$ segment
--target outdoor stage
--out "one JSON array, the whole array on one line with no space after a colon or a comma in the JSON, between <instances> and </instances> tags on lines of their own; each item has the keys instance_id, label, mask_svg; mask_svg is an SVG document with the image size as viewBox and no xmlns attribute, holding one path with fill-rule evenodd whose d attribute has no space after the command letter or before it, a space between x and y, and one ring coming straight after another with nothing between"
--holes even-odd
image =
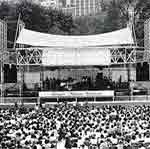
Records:
<instances>
[{"instance_id":1,"label":"outdoor stage","mask_svg":"<svg viewBox=\"0 0 150 149\"><path fill-rule=\"evenodd\" d=\"M80 36L72 36L54 35L41 33L25 29L22 29L20 33L16 43L24 47L28 46L30 48L16 48L16 55L18 70L18 81L20 96L22 99L23 91L23 86L25 82L28 88L29 84L34 84L34 88L38 84L38 91L58 91L57 88L51 90L48 88L45 90L43 82L47 79L52 80L51 75L54 79L65 80L70 77L74 80L71 82L65 82L65 84L75 84L75 82L82 82L82 77L86 77L85 81L89 76L92 81L98 83L96 79L96 74L100 74L102 78L98 80L106 79L110 80L115 81L123 81L128 83L132 80L136 80L136 63L146 61L145 52L143 48L135 46L130 28L124 28L124 29L108 33L98 35ZM84 74L86 69L90 69L91 75L88 70L84 76L80 71L81 69ZM112 90L109 85L104 89L100 90ZM46 73L44 72L47 67L51 70ZM101 83L95 87L97 88L91 88L98 90L97 86L101 87ZM89 88L82 88L85 93ZM73 89L67 88L68 89L63 91L70 91ZM30 71L32 66L35 72ZM68 73L64 73L67 68ZM35 68L39 67L38 72ZM117 67L122 70L119 72ZM75 91L82 90L77 88ZM113 80L113 76L117 79ZM60 87L64 82L61 82ZM96 69L95 73L92 71ZM31 87L33 92L33 86ZM86 94L84 98L86 100ZM114 73L112 73L114 69ZM72 74L70 73L72 70ZM4 102L4 100L1 101Z\"/></svg>"}]
</instances>

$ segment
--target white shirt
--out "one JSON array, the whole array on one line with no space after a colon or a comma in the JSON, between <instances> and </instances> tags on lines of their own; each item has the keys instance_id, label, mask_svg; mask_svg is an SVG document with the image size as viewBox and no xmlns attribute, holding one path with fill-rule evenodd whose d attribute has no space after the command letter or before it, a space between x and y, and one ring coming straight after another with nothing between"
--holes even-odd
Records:
<instances>
[{"instance_id":1,"label":"white shirt","mask_svg":"<svg viewBox=\"0 0 150 149\"><path fill-rule=\"evenodd\" d=\"M37 149L42 149L42 146L38 144L36 145Z\"/></svg>"},{"instance_id":2,"label":"white shirt","mask_svg":"<svg viewBox=\"0 0 150 149\"><path fill-rule=\"evenodd\" d=\"M144 142L146 143L150 143L150 138L149 137L145 137L147 138L144 138Z\"/></svg>"}]
</instances>

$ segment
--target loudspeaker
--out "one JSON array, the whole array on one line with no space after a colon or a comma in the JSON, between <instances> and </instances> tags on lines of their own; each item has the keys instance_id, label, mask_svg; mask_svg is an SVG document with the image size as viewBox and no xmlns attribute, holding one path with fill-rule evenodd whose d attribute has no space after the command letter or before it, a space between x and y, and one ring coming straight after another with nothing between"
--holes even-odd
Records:
<instances>
[{"instance_id":1,"label":"loudspeaker","mask_svg":"<svg viewBox=\"0 0 150 149\"><path fill-rule=\"evenodd\" d=\"M16 65L10 64L4 64L4 83L16 83L17 81L17 69Z\"/></svg>"},{"instance_id":2,"label":"loudspeaker","mask_svg":"<svg viewBox=\"0 0 150 149\"><path fill-rule=\"evenodd\" d=\"M141 63L137 63L136 68L136 79L137 81L141 81L142 75L142 70Z\"/></svg>"},{"instance_id":3,"label":"loudspeaker","mask_svg":"<svg viewBox=\"0 0 150 149\"><path fill-rule=\"evenodd\" d=\"M145 81L149 80L149 64L146 62L144 62L143 65L143 81Z\"/></svg>"},{"instance_id":4,"label":"loudspeaker","mask_svg":"<svg viewBox=\"0 0 150 149\"><path fill-rule=\"evenodd\" d=\"M149 80L149 64L146 62L142 63L137 63L136 72L136 80L139 81L145 81Z\"/></svg>"}]
</instances>

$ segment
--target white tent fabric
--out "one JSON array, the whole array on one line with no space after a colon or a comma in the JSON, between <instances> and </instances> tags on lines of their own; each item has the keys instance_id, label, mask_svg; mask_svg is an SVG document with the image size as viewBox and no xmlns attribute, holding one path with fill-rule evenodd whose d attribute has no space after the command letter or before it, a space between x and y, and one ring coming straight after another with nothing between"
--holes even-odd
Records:
<instances>
[{"instance_id":1,"label":"white tent fabric","mask_svg":"<svg viewBox=\"0 0 150 149\"><path fill-rule=\"evenodd\" d=\"M30 30L23 28L20 33L18 38L17 41L18 44L22 44L34 46L45 47L69 47L67 48L87 47L105 46L122 45L134 44L134 42L132 36L131 30L128 27L123 29L107 33L102 34L90 35L73 36L69 35L57 35L42 33Z\"/></svg>"}]
</instances>

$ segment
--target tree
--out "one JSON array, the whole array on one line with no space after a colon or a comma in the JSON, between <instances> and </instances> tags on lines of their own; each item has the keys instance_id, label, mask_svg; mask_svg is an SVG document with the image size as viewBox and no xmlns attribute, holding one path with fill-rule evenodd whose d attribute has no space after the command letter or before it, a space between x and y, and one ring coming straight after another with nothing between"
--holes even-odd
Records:
<instances>
[{"instance_id":1,"label":"tree","mask_svg":"<svg viewBox=\"0 0 150 149\"><path fill-rule=\"evenodd\" d=\"M130 20L129 11L129 10L132 6L134 9L134 27L136 35L136 40L137 38L138 45L143 46L144 44L144 21L150 17L150 13L149 11L150 5L150 1L144 0L114 0L108 5L107 10L107 17L106 17L104 25L105 25L104 30L105 32L114 30L119 29L125 27L126 27Z\"/></svg>"},{"instance_id":2,"label":"tree","mask_svg":"<svg viewBox=\"0 0 150 149\"><path fill-rule=\"evenodd\" d=\"M150 10L149 12L150 5L150 1L144 0L141 1L139 0L139 3L137 5L138 14L139 18L138 19L135 23L135 27L136 35L138 40L138 44L141 46L144 46L144 22L148 19L150 18Z\"/></svg>"},{"instance_id":3,"label":"tree","mask_svg":"<svg viewBox=\"0 0 150 149\"><path fill-rule=\"evenodd\" d=\"M71 29L74 28L73 20L71 15L65 15L62 11L54 10L50 8L46 9L43 7L33 3L26 1L21 2L23 3L18 4L16 9L18 10L17 13L18 14L20 13L22 17L22 19L25 23L27 28L42 32L58 34L69 34L71 33Z\"/></svg>"},{"instance_id":4,"label":"tree","mask_svg":"<svg viewBox=\"0 0 150 149\"><path fill-rule=\"evenodd\" d=\"M120 10L118 1L114 0L112 1L111 1L107 9L107 16L105 20L104 21L104 26L105 24L104 29L104 31L107 32L113 31L121 28L125 26L126 24L123 23L122 20L120 13Z\"/></svg>"},{"instance_id":5,"label":"tree","mask_svg":"<svg viewBox=\"0 0 150 149\"><path fill-rule=\"evenodd\" d=\"M125 19L127 20L125 21L129 21L130 17L129 19L129 11L131 10L128 10L132 8L130 7L134 8L133 12L134 10L134 16L135 18L138 17L138 10L137 5L139 1L140 0L120 0L119 2L119 6L118 4L121 14L121 16Z\"/></svg>"},{"instance_id":6,"label":"tree","mask_svg":"<svg viewBox=\"0 0 150 149\"><path fill-rule=\"evenodd\" d=\"M76 29L80 32L78 33L82 35L91 34L93 29L93 28L90 27L90 22L94 21L93 20L93 18L91 18L87 16L88 17L80 17L75 19Z\"/></svg>"},{"instance_id":7,"label":"tree","mask_svg":"<svg viewBox=\"0 0 150 149\"><path fill-rule=\"evenodd\" d=\"M85 35L98 34L105 32L103 31L104 25L104 19L106 16L105 12L104 14L103 12L100 16L99 14L95 16L86 16L77 18L74 20L75 24L75 34Z\"/></svg>"},{"instance_id":8,"label":"tree","mask_svg":"<svg viewBox=\"0 0 150 149\"><path fill-rule=\"evenodd\" d=\"M0 7L0 19L4 20L5 19L12 13L12 16L14 14L13 7L10 7L10 6L7 2L3 1L5 2L1 2Z\"/></svg>"},{"instance_id":9,"label":"tree","mask_svg":"<svg viewBox=\"0 0 150 149\"><path fill-rule=\"evenodd\" d=\"M106 4L104 2L103 4L105 8L105 11L95 16L87 16L73 19L71 15L66 15L61 11L53 10L50 8L46 9L43 7L29 1L25 0L21 0L19 3L15 4L11 4L6 2L2 2L0 5L0 18L3 19L12 20L16 20L16 22L20 13L21 15L21 20L23 20L26 26L26 28L37 31L42 32L55 34L70 35L86 35L102 33L109 32L120 29L127 26L127 24L129 21L129 10L130 6L134 7L134 12L135 29L137 38L141 41L140 45L143 45L143 41L144 35L144 27L143 22L150 17L150 13L149 11L150 5L150 1L144 0L113 0ZM12 25L11 26L11 30L16 30L16 24Z\"/></svg>"},{"instance_id":10,"label":"tree","mask_svg":"<svg viewBox=\"0 0 150 149\"><path fill-rule=\"evenodd\" d=\"M4 19L10 22L10 20L13 20L14 23L8 24L8 39L11 44L7 47L12 47L13 45L15 34L17 26L17 22L19 14L21 14L21 20L25 23L25 27L28 29L29 29L41 32L56 34L65 34L63 35L69 34L76 33L76 27L73 20L71 15L66 15L61 11L51 9L53 8L48 8L48 9L41 6L32 2L26 0L22 0L18 2L20 3L13 4L6 2L2 2L0 5L0 19Z\"/></svg>"},{"instance_id":11,"label":"tree","mask_svg":"<svg viewBox=\"0 0 150 149\"><path fill-rule=\"evenodd\" d=\"M120 0L119 3L120 3L119 6L122 18L126 21L128 22L129 20L129 12L128 14L130 7L133 7L134 9L134 21L135 29L134 27L136 34L137 42L139 46L144 46L144 21L146 21L149 17L150 19L150 10L149 12L150 5L150 1L144 0Z\"/></svg>"}]
</instances>

